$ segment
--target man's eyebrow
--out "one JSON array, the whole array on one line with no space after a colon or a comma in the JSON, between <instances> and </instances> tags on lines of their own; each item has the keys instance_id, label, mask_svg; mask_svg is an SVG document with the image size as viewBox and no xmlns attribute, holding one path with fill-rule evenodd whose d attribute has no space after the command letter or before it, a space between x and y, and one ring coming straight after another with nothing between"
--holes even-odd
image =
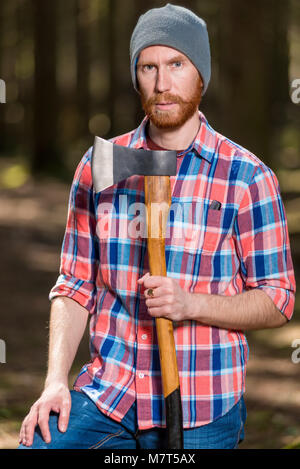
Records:
<instances>
[{"instance_id":1,"label":"man's eyebrow","mask_svg":"<svg viewBox=\"0 0 300 469\"><path fill-rule=\"evenodd\" d=\"M156 65L153 61L149 60L150 61L145 60L141 61L139 60L137 63L137 67L141 67L145 65L151 65L155 66Z\"/></svg>"},{"instance_id":2,"label":"man's eyebrow","mask_svg":"<svg viewBox=\"0 0 300 469\"><path fill-rule=\"evenodd\" d=\"M183 55L177 55L171 58L167 61L167 64L171 64L172 63L181 61L181 62L186 60L186 57ZM140 60L138 61L137 66L151 65L156 66L157 64L151 60L148 61L144 59L145 60L140 61Z\"/></svg>"},{"instance_id":3,"label":"man's eyebrow","mask_svg":"<svg viewBox=\"0 0 300 469\"><path fill-rule=\"evenodd\" d=\"M169 60L168 61L167 63L181 62L187 59L186 58L184 55L175 55L177 56L173 57Z\"/></svg>"}]
</instances>

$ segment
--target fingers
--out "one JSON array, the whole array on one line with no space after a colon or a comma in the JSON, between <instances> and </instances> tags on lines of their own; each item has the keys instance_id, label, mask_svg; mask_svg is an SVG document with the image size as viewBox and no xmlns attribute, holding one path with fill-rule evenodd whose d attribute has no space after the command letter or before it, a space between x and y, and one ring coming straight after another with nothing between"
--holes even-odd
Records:
<instances>
[{"instance_id":1,"label":"fingers","mask_svg":"<svg viewBox=\"0 0 300 469\"><path fill-rule=\"evenodd\" d=\"M170 315L172 312L171 308L170 308L167 306L160 306L158 307L154 307L148 308L148 314L154 318L156 318L163 317L168 319Z\"/></svg>"},{"instance_id":2,"label":"fingers","mask_svg":"<svg viewBox=\"0 0 300 469\"><path fill-rule=\"evenodd\" d=\"M168 296L160 296L162 297L155 298L151 298L146 300L146 305L148 308L148 309L164 307L165 306L172 306L173 302L172 297Z\"/></svg>"},{"instance_id":3,"label":"fingers","mask_svg":"<svg viewBox=\"0 0 300 469\"><path fill-rule=\"evenodd\" d=\"M68 426L70 413L70 409L71 407L70 402L64 402L61 409L59 416L58 425L58 427L61 432L65 432Z\"/></svg>"},{"instance_id":4,"label":"fingers","mask_svg":"<svg viewBox=\"0 0 300 469\"><path fill-rule=\"evenodd\" d=\"M153 300L153 301L166 296L171 295L172 292L171 289L163 286L161 287L151 288L147 288L144 293L144 295L146 299L146 305L148 300ZM153 303L148 303L151 304Z\"/></svg>"},{"instance_id":5,"label":"fingers","mask_svg":"<svg viewBox=\"0 0 300 469\"><path fill-rule=\"evenodd\" d=\"M61 405L56 405L44 404L34 405L27 416L24 420L21 427L19 439L19 443L25 446L32 446L34 437L35 428L38 425L40 429L42 437L48 445L51 441L51 435L49 427L49 417L51 410L59 414L58 427L61 432L65 432L68 426L71 406L70 400L65 399Z\"/></svg>"},{"instance_id":6,"label":"fingers","mask_svg":"<svg viewBox=\"0 0 300 469\"><path fill-rule=\"evenodd\" d=\"M138 283L141 284L143 284L146 278L147 279L149 276L150 278L150 274L148 271L144 276L139 279L138 278Z\"/></svg>"},{"instance_id":7,"label":"fingers","mask_svg":"<svg viewBox=\"0 0 300 469\"><path fill-rule=\"evenodd\" d=\"M154 288L160 287L160 286L164 285L166 286L172 283L172 279L169 278L164 276L157 276L151 275L148 273L139 279L138 278L138 283L143 285L145 289Z\"/></svg>"},{"instance_id":8,"label":"fingers","mask_svg":"<svg viewBox=\"0 0 300 469\"><path fill-rule=\"evenodd\" d=\"M149 314L154 317L164 317L175 320L178 320L184 316L181 310L181 301L182 293L177 281L166 276L152 276L147 273L137 281L144 286L144 294Z\"/></svg>"},{"instance_id":9,"label":"fingers","mask_svg":"<svg viewBox=\"0 0 300 469\"><path fill-rule=\"evenodd\" d=\"M163 316L167 317L171 313L173 309L173 302L174 300L170 290L166 288L162 287L157 287L157 288L145 290L146 305L148 309L149 314L156 317ZM151 290L154 291L151 295ZM150 294L149 295L149 290L150 290Z\"/></svg>"},{"instance_id":10,"label":"fingers","mask_svg":"<svg viewBox=\"0 0 300 469\"><path fill-rule=\"evenodd\" d=\"M50 443L51 441L51 437L49 427L49 416L51 409L50 407L44 407L39 410L38 420L38 424L43 438L46 443Z\"/></svg>"},{"instance_id":11,"label":"fingers","mask_svg":"<svg viewBox=\"0 0 300 469\"><path fill-rule=\"evenodd\" d=\"M37 405L32 407L29 413L23 422L21 427L20 434L19 442L25 446L32 446L33 442L34 434L36 426L39 425L41 432L43 438L46 443L50 443L51 437L48 424L49 420L50 407L47 408L43 407L39 408Z\"/></svg>"},{"instance_id":12,"label":"fingers","mask_svg":"<svg viewBox=\"0 0 300 469\"><path fill-rule=\"evenodd\" d=\"M145 288L154 287L156 287L160 285L163 279L166 279L166 277L150 275L150 273L146 273L144 276L137 280L139 284L143 284Z\"/></svg>"},{"instance_id":13,"label":"fingers","mask_svg":"<svg viewBox=\"0 0 300 469\"><path fill-rule=\"evenodd\" d=\"M35 428L37 424L38 416L37 412L35 408L32 408L30 412L26 418L24 420L21 427L20 434L19 443L24 445L27 446L31 446L33 442L33 437Z\"/></svg>"}]
</instances>

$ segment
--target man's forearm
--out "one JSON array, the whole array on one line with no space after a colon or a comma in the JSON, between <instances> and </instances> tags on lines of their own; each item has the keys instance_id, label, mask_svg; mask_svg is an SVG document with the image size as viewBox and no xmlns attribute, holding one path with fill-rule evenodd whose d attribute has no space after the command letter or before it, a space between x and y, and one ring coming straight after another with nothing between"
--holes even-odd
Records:
<instances>
[{"instance_id":1,"label":"man's forearm","mask_svg":"<svg viewBox=\"0 0 300 469\"><path fill-rule=\"evenodd\" d=\"M226 329L245 330L271 328L279 327L285 324L287 320L277 308L271 299L266 293L259 289L254 289L234 296L230 296L198 294L189 294L188 311L189 319L196 320L204 324Z\"/></svg>"},{"instance_id":2,"label":"man's forearm","mask_svg":"<svg viewBox=\"0 0 300 469\"><path fill-rule=\"evenodd\" d=\"M68 384L68 375L87 324L88 311L75 301L67 297L57 297L52 300L51 308L50 321L49 347L48 366L48 371L46 381L46 386L54 381Z\"/></svg>"}]
</instances>

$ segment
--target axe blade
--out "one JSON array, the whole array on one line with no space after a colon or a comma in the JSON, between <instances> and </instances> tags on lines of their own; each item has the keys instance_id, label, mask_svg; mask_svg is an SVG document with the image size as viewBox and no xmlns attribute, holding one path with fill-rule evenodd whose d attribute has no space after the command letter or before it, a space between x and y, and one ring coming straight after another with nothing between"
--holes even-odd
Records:
<instances>
[{"instance_id":1,"label":"axe blade","mask_svg":"<svg viewBox=\"0 0 300 469\"><path fill-rule=\"evenodd\" d=\"M176 169L177 165L176 160L177 156L177 152L172 150L164 151L156 151L130 148L118 145L96 136L93 147L91 164L92 170L92 176L94 189L96 193L101 191L133 175L156 176L167 176L176 175Z\"/></svg>"}]
</instances>

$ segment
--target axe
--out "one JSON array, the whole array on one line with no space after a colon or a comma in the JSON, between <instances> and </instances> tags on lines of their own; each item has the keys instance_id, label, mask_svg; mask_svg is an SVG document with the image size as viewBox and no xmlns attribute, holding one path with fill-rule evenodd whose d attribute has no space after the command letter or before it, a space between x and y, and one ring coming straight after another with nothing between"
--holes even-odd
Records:
<instances>
[{"instance_id":1,"label":"axe","mask_svg":"<svg viewBox=\"0 0 300 469\"><path fill-rule=\"evenodd\" d=\"M153 151L141 149L134 149L115 144L95 136L91 162L94 191L99 192L133 175L144 175L145 202L147 210L147 245L151 275L166 276L165 245L165 234L168 215L171 202L170 175L176 175L176 151ZM175 346L172 321L165 318L155 318L160 358L163 391L165 402L166 423L168 439L168 449L183 449L183 441L182 408Z\"/></svg>"}]
</instances>

